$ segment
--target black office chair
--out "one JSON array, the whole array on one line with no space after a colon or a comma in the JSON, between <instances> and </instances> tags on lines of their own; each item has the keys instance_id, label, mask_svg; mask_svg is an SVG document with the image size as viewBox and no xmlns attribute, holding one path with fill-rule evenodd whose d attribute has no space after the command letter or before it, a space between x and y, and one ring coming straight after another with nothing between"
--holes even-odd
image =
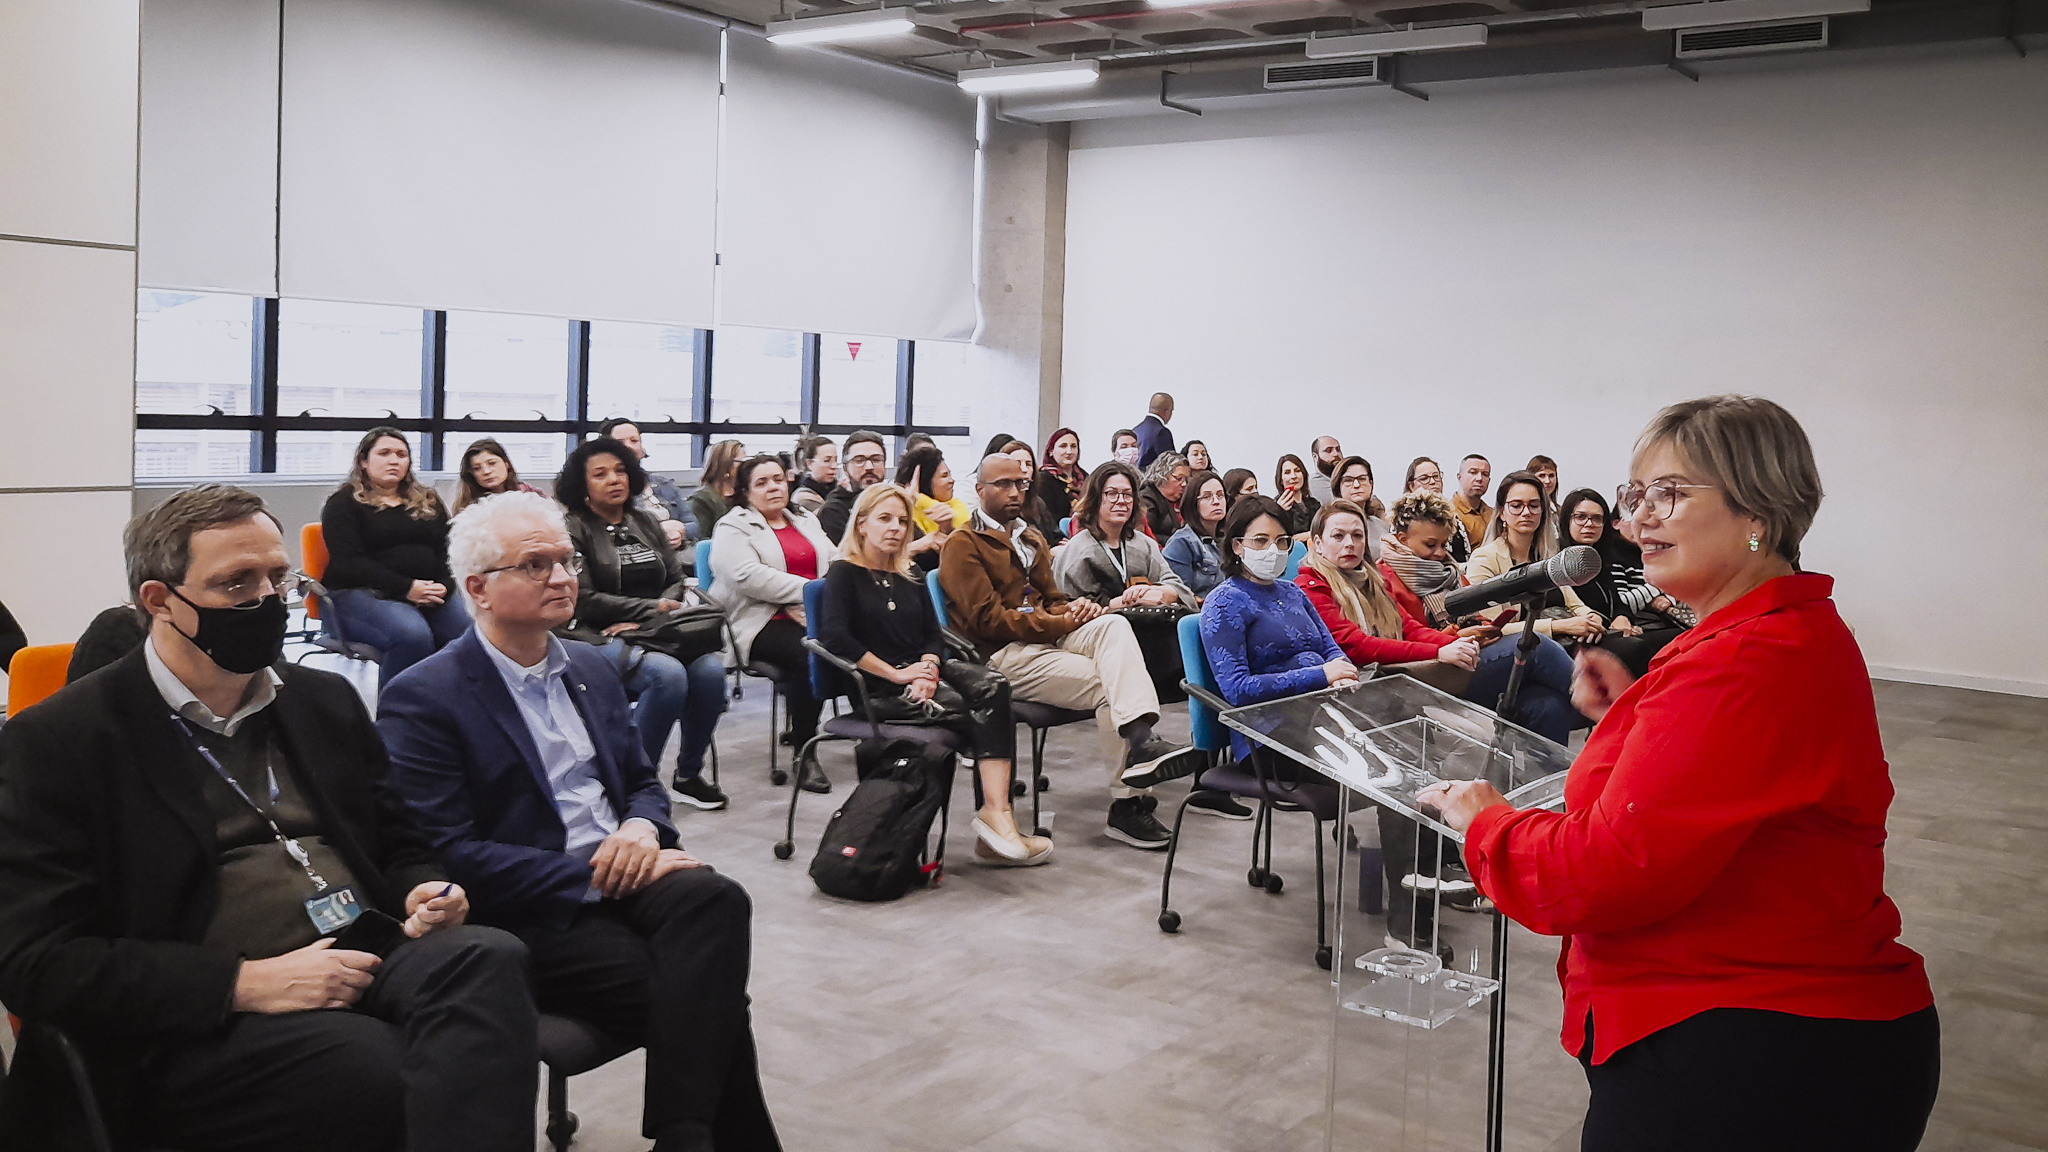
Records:
<instances>
[{"instance_id":1,"label":"black office chair","mask_svg":"<svg viewBox=\"0 0 2048 1152\"><path fill-rule=\"evenodd\" d=\"M555 1152L566 1152L580 1124L578 1117L568 1109L567 1078L593 1070L638 1048L640 1044L616 1039L581 1021L566 1017L543 1014L539 1019L539 1055L548 1072L546 1137Z\"/></svg>"},{"instance_id":2,"label":"black office chair","mask_svg":"<svg viewBox=\"0 0 2048 1152\"><path fill-rule=\"evenodd\" d=\"M771 690L769 723L770 781L775 787L789 783L789 773L778 764L781 733L779 721L783 708L783 685L790 676L800 674L802 670L791 671L760 661L752 661L744 665L736 665L729 670L729 690L734 701L744 698L743 677L767 680ZM695 577L699 591L707 594L715 582L711 564L712 540L697 541L695 552ZM735 635L727 622L727 642L735 656L740 649ZM717 783L716 747L712 750L713 782Z\"/></svg>"}]
</instances>

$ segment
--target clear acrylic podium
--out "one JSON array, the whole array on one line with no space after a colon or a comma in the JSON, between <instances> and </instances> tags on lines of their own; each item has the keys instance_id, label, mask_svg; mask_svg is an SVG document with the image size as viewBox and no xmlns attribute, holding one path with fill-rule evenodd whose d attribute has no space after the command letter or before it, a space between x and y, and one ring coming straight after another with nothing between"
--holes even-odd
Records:
<instances>
[{"instance_id":1,"label":"clear acrylic podium","mask_svg":"<svg viewBox=\"0 0 2048 1152\"><path fill-rule=\"evenodd\" d=\"M1397 902L1407 909L1404 923L1380 925L1346 898L1348 865L1340 862L1337 879L1326 1149L1503 1149L1508 924L1461 882L1458 848L1463 838L1414 804L1418 790L1442 780L1488 780L1518 807L1560 808L1572 752L1483 708L1403 676L1390 677L1227 711L1222 722L1274 753L1326 777L1343 788L1343 810L1362 822L1373 815L1362 800L1381 810L1379 829L1385 829L1390 922ZM1455 945L1452 965L1438 958L1444 945ZM1459 899L1482 910L1476 915L1456 910Z\"/></svg>"}]
</instances>

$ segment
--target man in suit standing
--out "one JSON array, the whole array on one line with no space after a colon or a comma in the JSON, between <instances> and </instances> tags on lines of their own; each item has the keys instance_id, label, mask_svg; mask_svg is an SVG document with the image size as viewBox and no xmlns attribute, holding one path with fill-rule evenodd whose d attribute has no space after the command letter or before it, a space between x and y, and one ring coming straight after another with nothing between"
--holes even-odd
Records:
<instances>
[{"instance_id":1,"label":"man in suit standing","mask_svg":"<svg viewBox=\"0 0 2048 1152\"><path fill-rule=\"evenodd\" d=\"M0 1132L25 1148L90 1148L87 1121L67 1075L57 1029L82 1050L116 1148L531 1151L538 1030L523 946L508 933L464 924L468 898L436 863L401 798L387 785L384 748L352 685L332 674L279 664L292 574L277 523L254 494L213 484L180 493L129 524L125 540L130 594L150 623L143 645L14 717L0 730L0 999L30 1024L0 1100ZM355 919L404 927L370 953L336 944Z\"/></svg>"},{"instance_id":2,"label":"man in suit standing","mask_svg":"<svg viewBox=\"0 0 2048 1152\"><path fill-rule=\"evenodd\" d=\"M575 614L578 562L559 505L536 494L507 493L471 505L450 526L451 569L475 611L472 631L391 681L380 700L378 725L391 751L396 781L450 872L470 892L476 921L510 929L528 944L541 1010L580 1019L648 1049L642 1126L658 1152L772 1150L780 1147L761 1092L747 999L751 904L743 888L681 851L665 791L633 730L630 706L617 674L595 648L551 634Z\"/></svg>"},{"instance_id":3,"label":"man in suit standing","mask_svg":"<svg viewBox=\"0 0 2048 1152\"><path fill-rule=\"evenodd\" d=\"M1136 467L1141 471L1150 465L1153 459L1162 452L1176 450L1175 440L1167 426L1174 414L1175 402L1170 394L1161 392L1151 395L1147 416L1136 425L1133 430L1138 440L1139 456Z\"/></svg>"}]
</instances>

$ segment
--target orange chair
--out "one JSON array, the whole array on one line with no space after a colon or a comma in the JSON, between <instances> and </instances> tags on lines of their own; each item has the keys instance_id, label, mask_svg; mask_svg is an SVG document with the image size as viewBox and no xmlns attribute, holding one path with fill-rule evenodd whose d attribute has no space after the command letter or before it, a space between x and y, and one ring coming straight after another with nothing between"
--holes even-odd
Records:
<instances>
[{"instance_id":1,"label":"orange chair","mask_svg":"<svg viewBox=\"0 0 2048 1152\"><path fill-rule=\"evenodd\" d=\"M308 623L318 621L322 625L318 632L310 628L299 637L318 651L340 655L349 659L375 663L381 659L381 653L371 645L347 639L337 617L330 611L323 618L322 609L328 606L329 594L320 581L329 563L330 555L325 543L322 525L316 522L303 525L300 531L301 562L299 570L309 580L301 595Z\"/></svg>"},{"instance_id":2,"label":"orange chair","mask_svg":"<svg viewBox=\"0 0 2048 1152\"><path fill-rule=\"evenodd\" d=\"M324 533L321 523L304 524L300 531L301 560L300 572L315 581L321 580L329 560L329 554L324 542ZM305 610L309 620L320 620L317 600L310 596L305 598Z\"/></svg>"},{"instance_id":3,"label":"orange chair","mask_svg":"<svg viewBox=\"0 0 2048 1152\"><path fill-rule=\"evenodd\" d=\"M74 644L29 646L15 653L8 670L8 716L17 715L24 709L42 700L64 686Z\"/></svg>"}]
</instances>

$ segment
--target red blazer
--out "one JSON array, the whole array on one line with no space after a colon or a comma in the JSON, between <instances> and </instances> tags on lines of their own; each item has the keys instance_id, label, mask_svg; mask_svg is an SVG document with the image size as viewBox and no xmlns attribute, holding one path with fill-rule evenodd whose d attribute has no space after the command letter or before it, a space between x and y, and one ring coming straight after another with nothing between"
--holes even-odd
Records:
<instances>
[{"instance_id":1,"label":"red blazer","mask_svg":"<svg viewBox=\"0 0 2048 1152\"><path fill-rule=\"evenodd\" d=\"M1434 660L1440 648L1456 638L1438 639L1442 634L1420 624L1405 611L1400 612L1405 639L1380 638L1370 634L1344 616L1326 579L1305 563L1297 574L1296 583L1305 593L1347 658L1357 664L1378 663L1390 664Z\"/></svg>"},{"instance_id":2,"label":"red blazer","mask_svg":"<svg viewBox=\"0 0 2048 1152\"><path fill-rule=\"evenodd\" d=\"M1566 937L1558 968L1564 989L1563 1046L1579 1054L1589 1011L1595 1021L1595 1064L1636 1040L1716 1006L1763 1009L1810 1017L1889 1021L1929 1006L1933 1000L1921 957L1898 942L1901 915L1883 890L1885 822L1893 791L1882 749L1867 667L1830 598L1832 577L1799 573L1772 580L1673 640L1601 720L1567 777L1565 814L1495 807L1480 813L1468 831L1465 853L1473 878L1507 915L1534 931Z\"/></svg>"},{"instance_id":3,"label":"red blazer","mask_svg":"<svg viewBox=\"0 0 2048 1152\"><path fill-rule=\"evenodd\" d=\"M1419 597L1408 588L1398 574L1385 563L1380 563L1379 569L1386 586L1407 620L1415 621L1419 632L1411 631L1409 635L1411 639L1422 639L1426 642L1441 636L1436 642L1440 647L1459 638L1455 631L1436 630L1428 626L1428 617L1426 608Z\"/></svg>"}]
</instances>

